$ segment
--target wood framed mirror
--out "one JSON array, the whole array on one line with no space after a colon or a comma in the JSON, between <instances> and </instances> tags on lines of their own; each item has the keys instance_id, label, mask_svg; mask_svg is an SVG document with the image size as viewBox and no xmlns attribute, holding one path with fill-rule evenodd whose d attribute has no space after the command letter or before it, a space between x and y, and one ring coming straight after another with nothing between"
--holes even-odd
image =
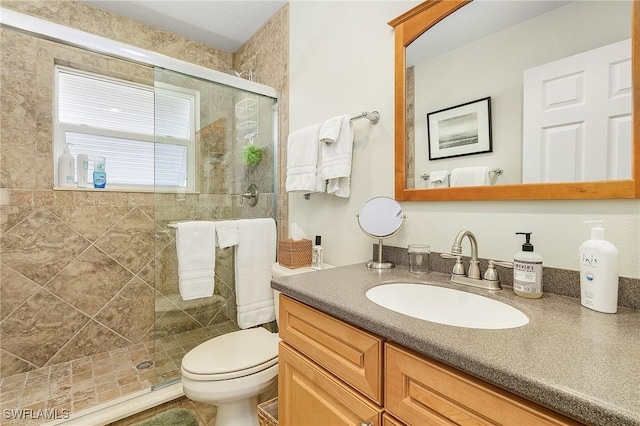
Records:
<instances>
[{"instance_id":1,"label":"wood framed mirror","mask_svg":"<svg viewBox=\"0 0 640 426\"><path fill-rule=\"evenodd\" d=\"M505 185L498 178L493 185L431 188L421 188L408 183L408 179L415 179L416 171L411 169L409 156L415 151L406 145L411 142L407 135L408 125L407 98L407 48L422 35L439 23L469 4L472 0L427 0L390 22L395 31L395 197L397 201L498 200L594 199L623 199L640 198L640 20L640 3L634 1L631 7L631 102L632 114L629 126L631 134L630 141L629 178L614 180L592 180L569 182L514 183ZM493 145L499 145L500 141L496 140Z\"/></svg>"}]
</instances>

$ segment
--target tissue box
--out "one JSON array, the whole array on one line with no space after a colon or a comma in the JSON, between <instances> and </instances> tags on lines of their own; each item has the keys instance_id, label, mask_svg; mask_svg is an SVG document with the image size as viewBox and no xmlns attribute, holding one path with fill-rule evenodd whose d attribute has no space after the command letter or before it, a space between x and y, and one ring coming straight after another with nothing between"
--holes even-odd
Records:
<instances>
[{"instance_id":1,"label":"tissue box","mask_svg":"<svg viewBox=\"0 0 640 426\"><path fill-rule=\"evenodd\" d=\"M285 240L279 240L278 254L279 264L291 269L311 266L312 260L312 241L307 239L299 240L283 239Z\"/></svg>"}]
</instances>

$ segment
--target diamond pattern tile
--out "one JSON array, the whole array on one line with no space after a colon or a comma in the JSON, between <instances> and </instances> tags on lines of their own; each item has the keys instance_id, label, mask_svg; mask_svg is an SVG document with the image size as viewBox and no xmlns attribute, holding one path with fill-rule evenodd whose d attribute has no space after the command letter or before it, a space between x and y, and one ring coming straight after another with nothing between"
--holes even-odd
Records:
<instances>
[{"instance_id":1,"label":"diamond pattern tile","mask_svg":"<svg viewBox=\"0 0 640 426\"><path fill-rule=\"evenodd\" d=\"M38 367L42 367L64 346L89 319L86 315L81 313L62 300L41 289L31 297L13 313L3 320L0 326L2 333L2 349L21 358Z\"/></svg>"},{"instance_id":2,"label":"diamond pattern tile","mask_svg":"<svg viewBox=\"0 0 640 426\"><path fill-rule=\"evenodd\" d=\"M73 261L46 286L47 289L87 315L92 317L121 290L126 286L134 275L100 250L94 247L90 247Z\"/></svg>"},{"instance_id":3,"label":"diamond pattern tile","mask_svg":"<svg viewBox=\"0 0 640 426\"><path fill-rule=\"evenodd\" d=\"M134 343L140 342L143 337L153 325L154 321L154 312L150 309L140 309L141 306L146 307L155 305L154 290L148 285L138 278L135 278L122 289L113 300L112 299L96 317L97 321L113 330Z\"/></svg>"},{"instance_id":4,"label":"diamond pattern tile","mask_svg":"<svg viewBox=\"0 0 640 426\"><path fill-rule=\"evenodd\" d=\"M111 330L94 321L89 321L56 355L49 360L48 365L58 364L59 363L76 359L80 356L87 356L125 347L132 344Z\"/></svg>"},{"instance_id":5,"label":"diamond pattern tile","mask_svg":"<svg viewBox=\"0 0 640 426\"><path fill-rule=\"evenodd\" d=\"M2 261L20 273L37 283L43 285L68 264L77 256L89 246L89 242L66 225L45 208L38 208L23 221L4 234L1 240Z\"/></svg>"},{"instance_id":6,"label":"diamond pattern tile","mask_svg":"<svg viewBox=\"0 0 640 426\"><path fill-rule=\"evenodd\" d=\"M37 284L15 271L7 265L3 265L0 269L0 319L4 319L8 315L17 308L40 288Z\"/></svg>"},{"instance_id":7,"label":"diamond pattern tile","mask_svg":"<svg viewBox=\"0 0 640 426\"><path fill-rule=\"evenodd\" d=\"M154 253L154 224L152 220L139 209L135 207L123 220L118 223L96 242L96 246L104 251L124 266L134 273L138 273L153 257Z\"/></svg>"}]
</instances>

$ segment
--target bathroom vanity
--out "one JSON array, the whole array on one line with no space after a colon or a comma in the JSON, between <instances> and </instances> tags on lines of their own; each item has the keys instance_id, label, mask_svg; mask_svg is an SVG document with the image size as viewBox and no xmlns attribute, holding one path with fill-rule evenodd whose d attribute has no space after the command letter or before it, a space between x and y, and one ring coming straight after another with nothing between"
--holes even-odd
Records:
<instances>
[{"instance_id":1,"label":"bathroom vanity","mask_svg":"<svg viewBox=\"0 0 640 426\"><path fill-rule=\"evenodd\" d=\"M536 300L520 299L509 289L492 292L450 284L446 274L432 273L420 278L432 285L454 288L495 299L519 309L531 319L528 325L507 329L475 329L443 325L403 315L374 304L365 295L366 291L381 284L395 282L420 282L404 267L380 271L369 270L362 264L272 280L272 287L282 292L280 306L279 399L281 425L347 424L360 425L483 424L640 424L640 366L635 358L640 348L637 332L640 328L640 311L622 307L617 315L602 314L583 308L576 299L547 294Z\"/></svg>"}]
</instances>

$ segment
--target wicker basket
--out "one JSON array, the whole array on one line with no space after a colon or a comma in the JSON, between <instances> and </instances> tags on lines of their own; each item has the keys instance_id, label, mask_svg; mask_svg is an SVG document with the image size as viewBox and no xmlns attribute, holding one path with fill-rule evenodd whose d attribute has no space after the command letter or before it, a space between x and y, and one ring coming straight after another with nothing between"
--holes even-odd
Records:
<instances>
[{"instance_id":1,"label":"wicker basket","mask_svg":"<svg viewBox=\"0 0 640 426\"><path fill-rule=\"evenodd\" d=\"M312 244L311 240L296 240L286 239L279 241L278 258L280 264L288 268L294 269L298 268L311 266L312 258Z\"/></svg>"},{"instance_id":2,"label":"wicker basket","mask_svg":"<svg viewBox=\"0 0 640 426\"><path fill-rule=\"evenodd\" d=\"M258 405L257 410L258 418L260 426L278 426L278 398L275 398L264 402Z\"/></svg>"}]
</instances>

